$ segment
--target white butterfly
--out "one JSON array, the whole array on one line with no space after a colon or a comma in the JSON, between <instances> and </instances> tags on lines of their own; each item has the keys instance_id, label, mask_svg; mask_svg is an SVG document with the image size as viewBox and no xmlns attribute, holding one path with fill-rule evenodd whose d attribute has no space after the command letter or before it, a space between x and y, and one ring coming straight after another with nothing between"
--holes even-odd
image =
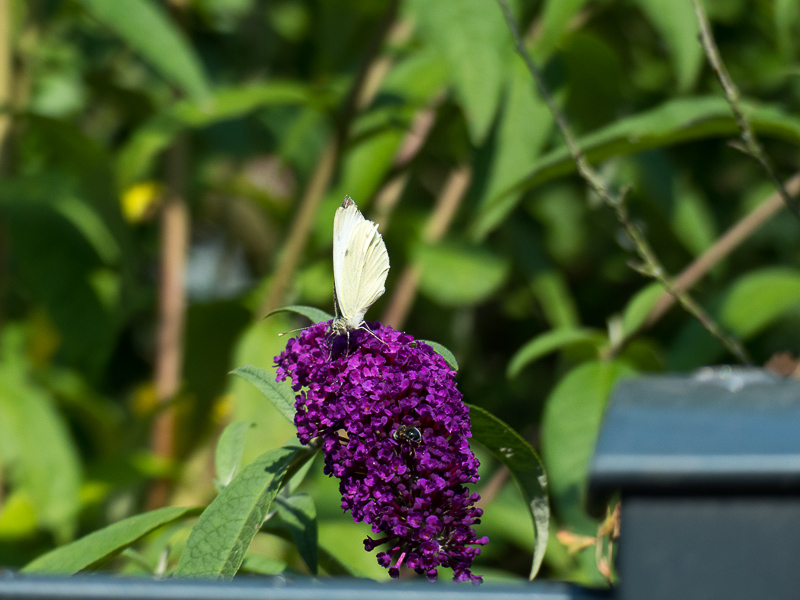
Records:
<instances>
[{"instance_id":1,"label":"white butterfly","mask_svg":"<svg viewBox=\"0 0 800 600\"><path fill-rule=\"evenodd\" d=\"M334 302L336 315L332 325L332 331L338 334L345 333L349 337L349 332L364 327L364 317L367 310L385 291L384 286L390 266L386 246L376 224L363 216L352 199L347 195L341 206L337 209L334 220L333 247L334 293Z\"/></svg>"}]
</instances>

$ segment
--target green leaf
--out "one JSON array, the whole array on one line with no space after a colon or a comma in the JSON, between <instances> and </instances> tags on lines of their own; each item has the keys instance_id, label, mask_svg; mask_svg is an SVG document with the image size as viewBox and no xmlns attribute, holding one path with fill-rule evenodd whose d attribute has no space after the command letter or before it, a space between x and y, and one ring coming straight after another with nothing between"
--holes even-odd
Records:
<instances>
[{"instance_id":1,"label":"green leaf","mask_svg":"<svg viewBox=\"0 0 800 600\"><path fill-rule=\"evenodd\" d=\"M483 141L488 133L497 110L506 73L513 52L508 31L497 3L484 0L460 0L456 2L445 0L415 0L410 3L419 24L421 34L432 49L438 52L449 68L448 72L460 103L466 115L467 125L473 143L477 145Z\"/></svg>"},{"instance_id":2,"label":"green leaf","mask_svg":"<svg viewBox=\"0 0 800 600\"><path fill-rule=\"evenodd\" d=\"M417 247L416 260L421 267L420 290L423 294L445 306L472 306L483 302L502 285L508 273L509 267L507 259L490 253L480 247L449 244L440 244L435 246L421 245Z\"/></svg>"},{"instance_id":3,"label":"green leaf","mask_svg":"<svg viewBox=\"0 0 800 600\"><path fill-rule=\"evenodd\" d=\"M284 572L288 566L286 562L278 560L265 556L251 552L249 552L245 557L244 561L241 567L241 571L261 575L276 575Z\"/></svg>"},{"instance_id":4,"label":"green leaf","mask_svg":"<svg viewBox=\"0 0 800 600\"><path fill-rule=\"evenodd\" d=\"M57 411L54 399L42 389L30 383L22 365L13 363L8 357L11 350L22 351L15 345L9 348L8 336L22 332L7 328L4 337L3 352L6 361L0 371L0 464L13 488L24 491L35 509L39 523L54 532L58 541L62 543L73 536L80 503L81 466L79 456L62 415Z\"/></svg>"},{"instance_id":5,"label":"green leaf","mask_svg":"<svg viewBox=\"0 0 800 600\"><path fill-rule=\"evenodd\" d=\"M723 326L729 328L734 334L744 338L749 338L758 333L777 320L787 312L800 306L800 271L787 268L769 268L747 274L735 283L723 301L720 313L720 321Z\"/></svg>"},{"instance_id":6,"label":"green leaf","mask_svg":"<svg viewBox=\"0 0 800 600\"><path fill-rule=\"evenodd\" d=\"M800 18L800 7L796 0L775 0L774 7L774 17L779 49L786 60L793 60L796 46L796 35L793 30L796 32L797 23Z\"/></svg>"},{"instance_id":7,"label":"green leaf","mask_svg":"<svg viewBox=\"0 0 800 600\"><path fill-rule=\"evenodd\" d=\"M581 325L575 300L568 287L565 275L562 271L550 269L540 271L531 277L530 287L540 304L546 320L554 328L575 328Z\"/></svg>"},{"instance_id":8,"label":"green leaf","mask_svg":"<svg viewBox=\"0 0 800 600\"><path fill-rule=\"evenodd\" d=\"M524 176L539 155L551 132L553 119L546 105L535 92L530 75L521 58L516 56L512 58L511 76L497 130L496 147L491 164L482 204L492 205L495 198Z\"/></svg>"},{"instance_id":9,"label":"green leaf","mask_svg":"<svg viewBox=\"0 0 800 600\"><path fill-rule=\"evenodd\" d=\"M678 91L684 92L690 89L695 83L704 59L702 47L698 42L699 26L692 4L691 0L636 0L640 7L664 39L669 50L677 76L678 84Z\"/></svg>"},{"instance_id":10,"label":"green leaf","mask_svg":"<svg viewBox=\"0 0 800 600\"><path fill-rule=\"evenodd\" d=\"M290 464L301 447L296 445L270 450L245 467L220 493L205 510L190 534L175 572L175 577L213 577L232 578L239 569L252 540L264 521Z\"/></svg>"},{"instance_id":11,"label":"green leaf","mask_svg":"<svg viewBox=\"0 0 800 600\"><path fill-rule=\"evenodd\" d=\"M158 528L176 521L200 514L202 507L166 507L130 517L89 534L69 544L57 548L37 558L22 569L23 573L58 573L68 575L76 573L118 553Z\"/></svg>"},{"instance_id":12,"label":"green leaf","mask_svg":"<svg viewBox=\"0 0 800 600\"><path fill-rule=\"evenodd\" d=\"M321 567L330 575L334 575L367 579L367 575L356 568L340 560L339 555L338 548L328 548L324 546L319 546L319 562Z\"/></svg>"},{"instance_id":13,"label":"green leaf","mask_svg":"<svg viewBox=\"0 0 800 600\"><path fill-rule=\"evenodd\" d=\"M535 534L535 539L532 568L530 574L530 580L535 577L542 563L549 533L550 509L547 488L547 477L540 459L529 443L508 425L484 409L469 404L472 438L483 445L503 464L507 467L517 483L533 519Z\"/></svg>"},{"instance_id":14,"label":"green leaf","mask_svg":"<svg viewBox=\"0 0 800 600\"><path fill-rule=\"evenodd\" d=\"M317 308L308 306L293 305L274 310L265 316L265 319L275 314L286 312L289 312L299 314L308 318L315 324L332 320L333 316L322 310Z\"/></svg>"},{"instance_id":15,"label":"green leaf","mask_svg":"<svg viewBox=\"0 0 800 600\"><path fill-rule=\"evenodd\" d=\"M622 318L623 336L630 336L635 332L644 324L645 320L658 299L664 291L663 286L657 282L653 282L638 291L625 307Z\"/></svg>"},{"instance_id":16,"label":"green leaf","mask_svg":"<svg viewBox=\"0 0 800 600\"><path fill-rule=\"evenodd\" d=\"M180 89L195 101L201 102L207 99L209 92L209 87L199 60L188 40L172 22L165 11L153 0L115 0L111 2L104 0L77 0L96 19L112 30L144 58L171 83Z\"/></svg>"},{"instance_id":17,"label":"green leaf","mask_svg":"<svg viewBox=\"0 0 800 600\"><path fill-rule=\"evenodd\" d=\"M589 462L595 446L603 413L610 393L617 382L623 377L631 376L634 372L628 365L620 361L592 361L580 365L568 372L562 379L546 401L542 425L542 452L547 466L552 498L558 509L560 516L570 525L576 527L595 527L585 514L584 506Z\"/></svg>"},{"instance_id":18,"label":"green leaf","mask_svg":"<svg viewBox=\"0 0 800 600\"><path fill-rule=\"evenodd\" d=\"M215 461L216 479L221 489L227 486L240 469L248 431L254 424L246 422L235 422L229 424L223 431L218 441L215 453Z\"/></svg>"},{"instance_id":19,"label":"green leaf","mask_svg":"<svg viewBox=\"0 0 800 600\"><path fill-rule=\"evenodd\" d=\"M118 154L116 167L119 184L124 188L145 177L159 153L170 145L177 135L188 129L200 129L223 121L236 119L265 106L304 104L310 96L302 85L288 81L271 81L264 83L233 87L216 91L207 106L199 107L188 101L180 101L151 118L134 133Z\"/></svg>"},{"instance_id":20,"label":"green leaf","mask_svg":"<svg viewBox=\"0 0 800 600\"><path fill-rule=\"evenodd\" d=\"M512 378L517 376L525 366L550 353L575 344L589 343L597 347L607 341L605 334L599 330L587 328L558 328L537 336L528 342L513 355L507 368L507 377Z\"/></svg>"},{"instance_id":21,"label":"green leaf","mask_svg":"<svg viewBox=\"0 0 800 600\"><path fill-rule=\"evenodd\" d=\"M548 0L542 11L540 32L535 42L534 53L538 61L542 63L547 60L561 40L566 31L569 22L586 2L586 0Z\"/></svg>"},{"instance_id":22,"label":"green leaf","mask_svg":"<svg viewBox=\"0 0 800 600\"><path fill-rule=\"evenodd\" d=\"M676 235L693 256L699 256L715 242L717 235L713 214L702 194L694 188L684 184L680 186L674 205L672 217L672 226Z\"/></svg>"},{"instance_id":23,"label":"green leaf","mask_svg":"<svg viewBox=\"0 0 800 600\"><path fill-rule=\"evenodd\" d=\"M723 97L681 98L669 101L651 110L619 120L578 140L578 145L589 162L595 164L612 157L630 154L651 148L666 147L691 140L734 135L739 133L727 102ZM516 206L519 192L575 171L575 165L567 150L563 146L537 159L527 176L501 193L480 209L472 226L472 233L479 238L483 238L507 218ZM743 103L743 109L757 133L767 137L774 137L800 145L800 120L776 108Z\"/></svg>"},{"instance_id":24,"label":"green leaf","mask_svg":"<svg viewBox=\"0 0 800 600\"><path fill-rule=\"evenodd\" d=\"M458 371L458 364L456 359L452 352L444 346L436 342L428 340L417 340L429 345L439 354L444 358L447 363L453 370Z\"/></svg>"},{"instance_id":25,"label":"green leaf","mask_svg":"<svg viewBox=\"0 0 800 600\"><path fill-rule=\"evenodd\" d=\"M230 372L239 376L255 386L276 408L289 422L294 423L295 410L294 405L295 397L294 393L289 385L285 383L278 383L270 373L263 369L249 365L245 365Z\"/></svg>"},{"instance_id":26,"label":"green leaf","mask_svg":"<svg viewBox=\"0 0 800 600\"><path fill-rule=\"evenodd\" d=\"M316 575L318 571L318 533L316 508L313 500L308 494L299 494L287 498L277 497L276 502L278 509L278 514L290 533L294 541L300 555L306 563L312 574Z\"/></svg>"}]
</instances>

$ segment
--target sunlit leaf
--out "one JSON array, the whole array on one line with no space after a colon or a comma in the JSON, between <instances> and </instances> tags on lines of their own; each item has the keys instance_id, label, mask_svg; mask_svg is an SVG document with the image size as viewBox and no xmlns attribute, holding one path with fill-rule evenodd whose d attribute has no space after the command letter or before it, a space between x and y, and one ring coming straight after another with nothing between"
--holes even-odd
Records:
<instances>
[{"instance_id":1,"label":"sunlit leaf","mask_svg":"<svg viewBox=\"0 0 800 600\"><path fill-rule=\"evenodd\" d=\"M502 463L508 468L518 485L532 517L535 531L533 562L530 574L530 580L535 577L542 563L549 533L550 510L547 487L547 477L540 459L529 443L513 429L495 416L479 407L470 404L470 419L473 439L486 447Z\"/></svg>"},{"instance_id":2,"label":"sunlit leaf","mask_svg":"<svg viewBox=\"0 0 800 600\"><path fill-rule=\"evenodd\" d=\"M426 42L439 53L448 66L450 78L467 118L467 126L474 143L479 144L487 135L497 110L508 65L513 52L508 31L497 3L480 0L461 0L454 2L439 0L415 0L411 4Z\"/></svg>"},{"instance_id":3,"label":"sunlit leaf","mask_svg":"<svg viewBox=\"0 0 800 600\"><path fill-rule=\"evenodd\" d=\"M597 347L607 340L606 335L600 330L585 328L568 328L566 329L555 329L537 336L520 348L512 357L507 368L507 377L512 378L519 374L522 369L529 364L548 354L572 345L588 343Z\"/></svg>"},{"instance_id":4,"label":"sunlit leaf","mask_svg":"<svg viewBox=\"0 0 800 600\"><path fill-rule=\"evenodd\" d=\"M483 196L482 204L491 204L495 197L504 192L527 173L542 149L549 136L552 126L552 117L546 105L534 91L531 78L521 58L515 56L512 60L510 71L510 78L496 135L495 150Z\"/></svg>"},{"instance_id":5,"label":"sunlit leaf","mask_svg":"<svg viewBox=\"0 0 800 600\"><path fill-rule=\"evenodd\" d=\"M547 59L556 47L566 32L568 23L579 11L587 0L548 0L542 9L541 28L537 36L534 47L534 53L540 62Z\"/></svg>"},{"instance_id":6,"label":"sunlit leaf","mask_svg":"<svg viewBox=\"0 0 800 600\"><path fill-rule=\"evenodd\" d=\"M150 0L115 0L111 2L104 0L78 0L91 15L113 31L143 57L171 83L180 88L195 101L203 101L209 96L209 88L202 67L190 43L159 4Z\"/></svg>"},{"instance_id":7,"label":"sunlit leaf","mask_svg":"<svg viewBox=\"0 0 800 600\"><path fill-rule=\"evenodd\" d=\"M485 300L501 286L507 276L509 265L506 259L488 252L478 247L463 246L447 244L433 246L418 246L416 256L421 268L420 291L430 298L446 306L469 306L477 304Z\"/></svg>"},{"instance_id":8,"label":"sunlit leaf","mask_svg":"<svg viewBox=\"0 0 800 600\"><path fill-rule=\"evenodd\" d=\"M585 526L588 521L584 508L588 467L596 442L604 410L611 391L620 378L633 375L634 371L625 363L618 361L590 361L577 366L563 377L546 401L542 426L542 449L550 484L551 496L563 520L576 527Z\"/></svg>"},{"instance_id":9,"label":"sunlit leaf","mask_svg":"<svg viewBox=\"0 0 800 600\"><path fill-rule=\"evenodd\" d=\"M284 475L300 447L288 446L269 451L242 469L205 510L191 532L175 572L175 577L205 577L232 578L239 569L252 540L266 518L273 500L280 488Z\"/></svg>"},{"instance_id":10,"label":"sunlit leaf","mask_svg":"<svg viewBox=\"0 0 800 600\"><path fill-rule=\"evenodd\" d=\"M723 302L720 312L721 323L743 339L751 337L773 323L790 310L800 308L800 271L787 268L772 268L759 270L748 274L739 279L730 290Z\"/></svg>"},{"instance_id":11,"label":"sunlit leaf","mask_svg":"<svg viewBox=\"0 0 800 600\"><path fill-rule=\"evenodd\" d=\"M231 373L239 376L254 385L276 408L289 422L294 423L295 410L294 406L295 396L289 384L276 382L274 378L269 372L261 368L248 365L234 369Z\"/></svg>"},{"instance_id":12,"label":"sunlit leaf","mask_svg":"<svg viewBox=\"0 0 800 600\"><path fill-rule=\"evenodd\" d=\"M691 0L636 0L638 4L658 31L665 41L671 56L677 76L679 92L689 90L693 85L698 75L704 59L702 48L698 42L699 26Z\"/></svg>"},{"instance_id":13,"label":"sunlit leaf","mask_svg":"<svg viewBox=\"0 0 800 600\"><path fill-rule=\"evenodd\" d=\"M242 422L232 422L223 431L216 446L215 459L216 478L220 487L226 487L240 469L248 430L252 427L252 423Z\"/></svg>"},{"instance_id":14,"label":"sunlit leaf","mask_svg":"<svg viewBox=\"0 0 800 600\"><path fill-rule=\"evenodd\" d=\"M153 511L132 516L89 534L69 544L57 548L37 558L21 570L26 573L45 573L74 574L118 553L158 528L176 521L197 515L204 509L198 507L165 507Z\"/></svg>"},{"instance_id":15,"label":"sunlit leaf","mask_svg":"<svg viewBox=\"0 0 800 600\"><path fill-rule=\"evenodd\" d=\"M626 155L651 148L666 147L691 140L734 135L738 135L738 129L725 97L705 97L681 98L668 101L650 110L617 121L578 140L578 145L589 162L596 164L614 156ZM552 179L575 172L575 165L566 148L562 147L539 158L527 176L481 208L473 224L473 233L478 237L484 237L502 222L517 205L517 192L537 186ZM800 143L800 119L791 116L774 107L758 106L744 102L743 108L756 132L765 136L787 140L796 144Z\"/></svg>"}]
</instances>

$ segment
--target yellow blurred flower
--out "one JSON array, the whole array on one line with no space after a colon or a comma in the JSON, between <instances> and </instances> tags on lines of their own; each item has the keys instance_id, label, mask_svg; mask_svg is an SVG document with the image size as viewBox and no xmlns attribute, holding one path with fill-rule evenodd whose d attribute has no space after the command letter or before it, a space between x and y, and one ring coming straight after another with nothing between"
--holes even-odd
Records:
<instances>
[{"instance_id":1,"label":"yellow blurred flower","mask_svg":"<svg viewBox=\"0 0 800 600\"><path fill-rule=\"evenodd\" d=\"M152 215L160 200L163 190L163 185L154 181L145 181L134 185L125 190L122 196L121 200L123 216L131 223L139 223L149 219Z\"/></svg>"}]
</instances>

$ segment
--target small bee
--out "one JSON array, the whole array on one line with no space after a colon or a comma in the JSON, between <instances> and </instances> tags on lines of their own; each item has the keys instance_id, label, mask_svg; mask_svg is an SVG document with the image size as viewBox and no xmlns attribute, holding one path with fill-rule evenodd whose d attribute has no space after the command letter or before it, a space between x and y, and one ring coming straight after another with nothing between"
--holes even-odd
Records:
<instances>
[{"instance_id":1,"label":"small bee","mask_svg":"<svg viewBox=\"0 0 800 600\"><path fill-rule=\"evenodd\" d=\"M394 440L400 443L405 442L413 444L417 444L422 441L422 436L418 428L413 426L401 425L392 435Z\"/></svg>"}]
</instances>

